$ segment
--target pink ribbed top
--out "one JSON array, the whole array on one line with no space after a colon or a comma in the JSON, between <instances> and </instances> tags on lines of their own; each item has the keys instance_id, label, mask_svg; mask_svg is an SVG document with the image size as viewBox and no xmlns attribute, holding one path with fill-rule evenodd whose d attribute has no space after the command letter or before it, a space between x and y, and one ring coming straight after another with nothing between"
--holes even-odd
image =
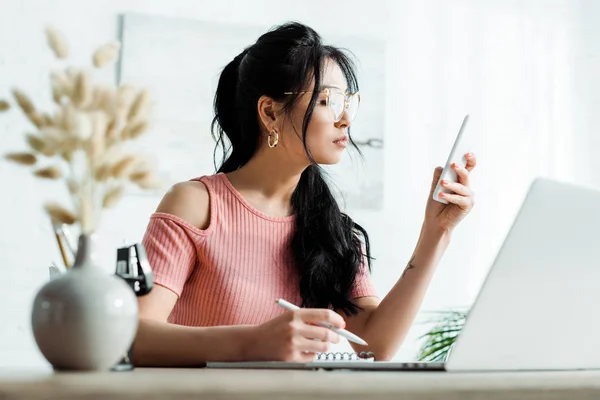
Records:
<instances>
[{"instance_id":1,"label":"pink ribbed top","mask_svg":"<svg viewBox=\"0 0 600 400\"><path fill-rule=\"evenodd\" d=\"M279 297L300 305L299 284L299 275L294 267L291 256L290 243L294 227L294 216L284 217L269 217L251 206L231 184L224 173L193 179L203 182L207 189L210 199L210 221L207 229L202 230L171 214L155 213L151 216L143 241L154 276L154 282L171 290L179 296L168 321L172 323L191 326L208 326L246 324L259 324L274 318L284 311L273 302ZM352 297L377 296L364 263L352 291Z\"/></svg>"}]
</instances>

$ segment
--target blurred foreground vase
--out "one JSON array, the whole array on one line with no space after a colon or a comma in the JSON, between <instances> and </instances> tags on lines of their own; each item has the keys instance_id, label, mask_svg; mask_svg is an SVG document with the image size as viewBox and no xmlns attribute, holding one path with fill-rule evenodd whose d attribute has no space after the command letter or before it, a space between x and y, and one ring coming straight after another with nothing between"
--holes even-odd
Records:
<instances>
[{"instance_id":1,"label":"blurred foreground vase","mask_svg":"<svg viewBox=\"0 0 600 400\"><path fill-rule=\"evenodd\" d=\"M137 300L134 292L122 278L106 273L96 265L94 256L95 234L82 234L79 238L77 253L74 265L67 272L45 284L36 295L33 305L31 321L32 329L38 348L49 363L57 370L101 371L108 370L116 364L130 348L136 334L138 323L138 315Z\"/></svg>"}]
</instances>

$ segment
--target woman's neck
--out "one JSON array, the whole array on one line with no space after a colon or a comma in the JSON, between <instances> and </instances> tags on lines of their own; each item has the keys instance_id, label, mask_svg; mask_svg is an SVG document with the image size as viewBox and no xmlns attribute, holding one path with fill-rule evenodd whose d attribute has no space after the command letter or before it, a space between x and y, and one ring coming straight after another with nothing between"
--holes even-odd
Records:
<instances>
[{"instance_id":1,"label":"woman's neck","mask_svg":"<svg viewBox=\"0 0 600 400\"><path fill-rule=\"evenodd\" d=\"M282 208L286 210L290 210L290 203L292 195L298 184L301 175L307 165L294 165L290 158L283 149L269 149L261 149L253 156L249 162L239 169L227 174L229 180L234 187L252 203L252 200L262 202L268 203L270 207L274 206Z\"/></svg>"}]
</instances>

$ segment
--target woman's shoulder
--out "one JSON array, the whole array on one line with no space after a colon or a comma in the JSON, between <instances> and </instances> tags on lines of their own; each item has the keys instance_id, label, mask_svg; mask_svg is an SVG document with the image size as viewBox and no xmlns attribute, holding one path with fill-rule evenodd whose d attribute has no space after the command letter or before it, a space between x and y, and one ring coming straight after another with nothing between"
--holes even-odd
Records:
<instances>
[{"instance_id":1,"label":"woman's shoulder","mask_svg":"<svg viewBox=\"0 0 600 400\"><path fill-rule=\"evenodd\" d=\"M211 177L202 177L186 181L177 183L170 187L170 188L163 197L156 210L157 213L163 213L173 215L180 218L201 230L206 229L210 223L210 198L208 189L205 181Z\"/></svg>"}]
</instances>

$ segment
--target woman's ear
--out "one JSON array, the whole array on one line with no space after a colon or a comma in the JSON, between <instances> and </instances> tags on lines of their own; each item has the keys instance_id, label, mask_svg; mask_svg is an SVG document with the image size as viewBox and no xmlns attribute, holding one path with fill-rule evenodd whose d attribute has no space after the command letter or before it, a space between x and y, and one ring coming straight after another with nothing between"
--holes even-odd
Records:
<instances>
[{"instance_id":1,"label":"woman's ear","mask_svg":"<svg viewBox=\"0 0 600 400\"><path fill-rule=\"evenodd\" d=\"M257 108L259 119L263 127L269 132L277 125L281 116L280 114L281 108L280 104L271 98L267 96L261 96L258 101Z\"/></svg>"}]
</instances>

